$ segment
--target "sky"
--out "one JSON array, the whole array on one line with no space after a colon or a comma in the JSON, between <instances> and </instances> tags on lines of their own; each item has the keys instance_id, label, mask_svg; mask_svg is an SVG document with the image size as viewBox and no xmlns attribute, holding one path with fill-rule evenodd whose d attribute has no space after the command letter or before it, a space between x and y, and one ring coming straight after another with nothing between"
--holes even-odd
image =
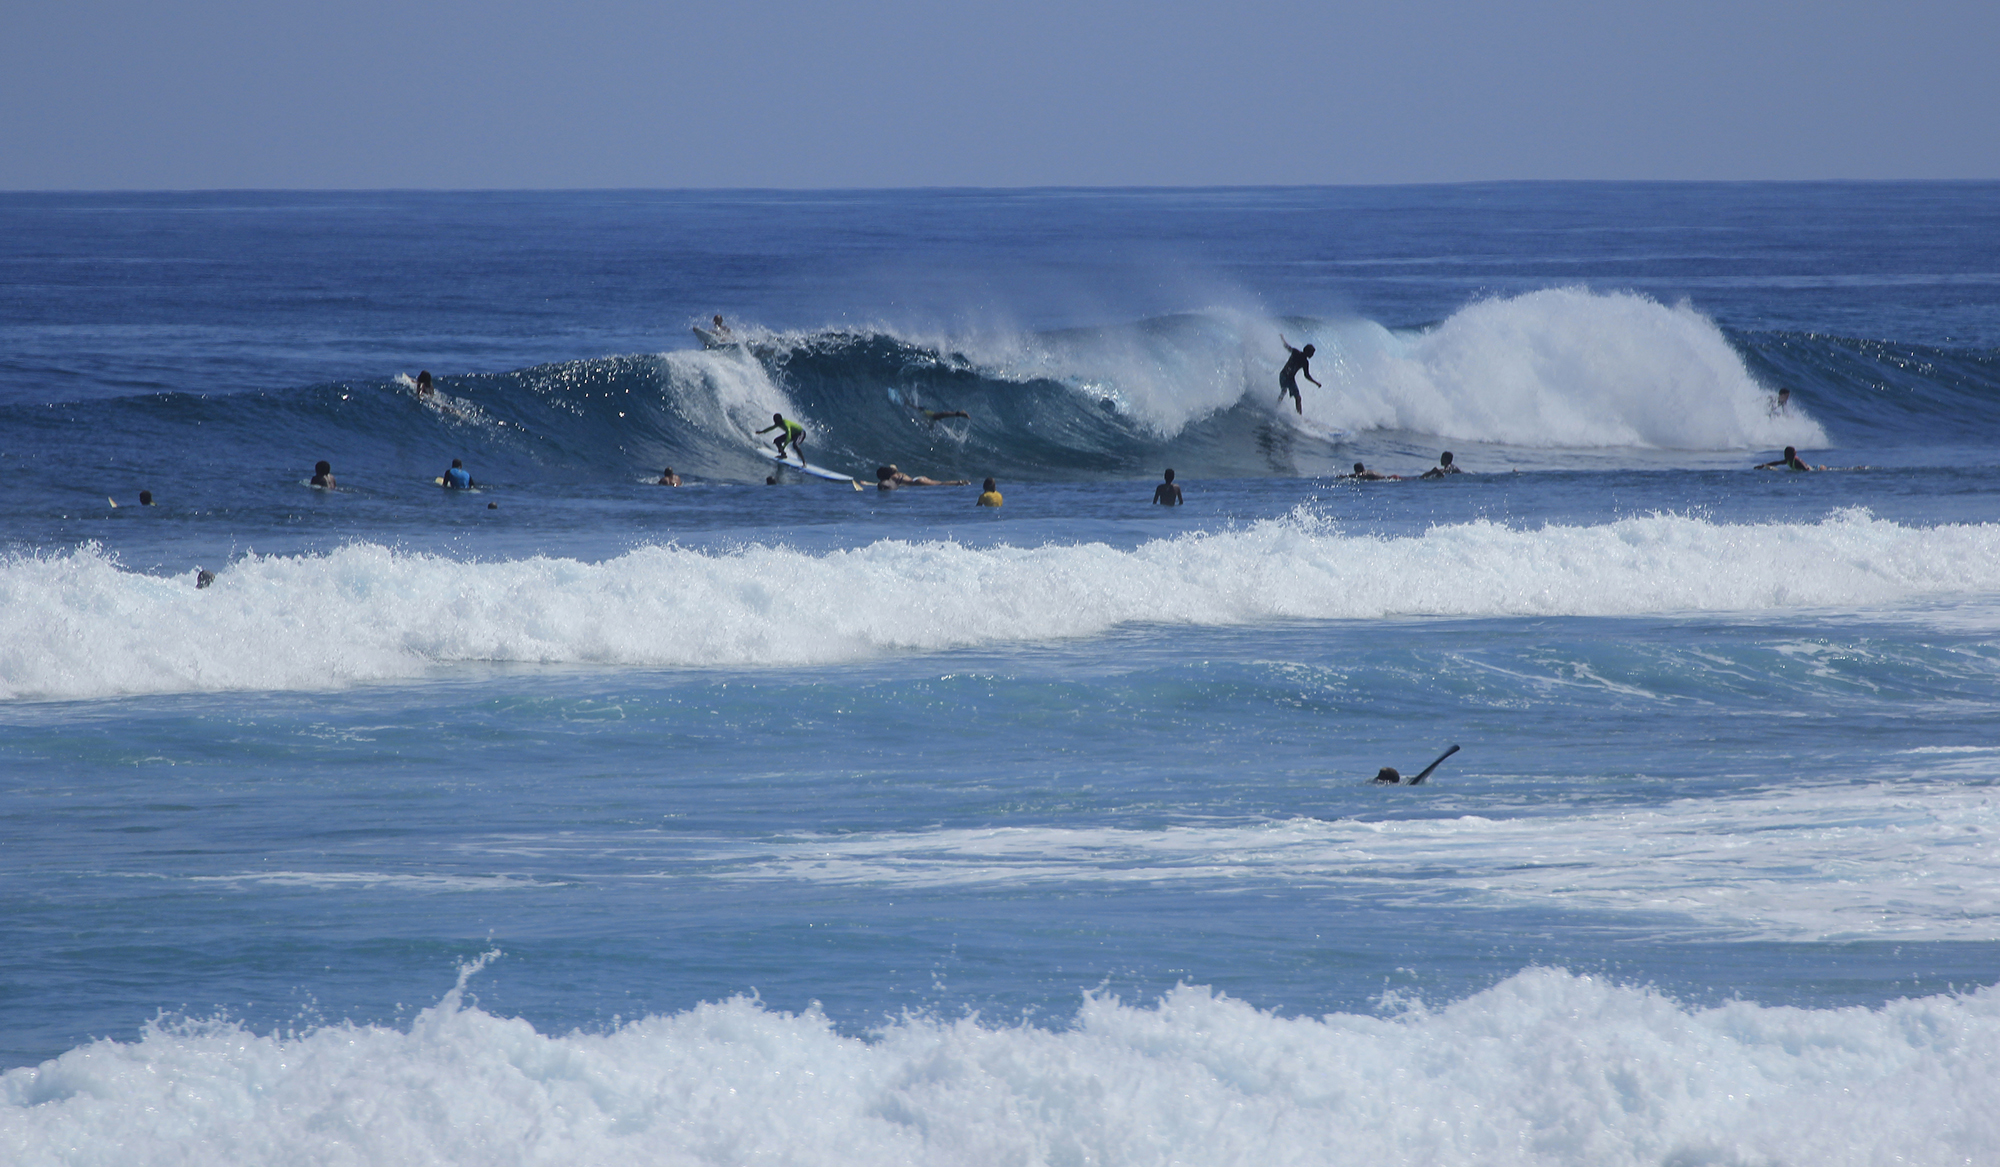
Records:
<instances>
[{"instance_id":1,"label":"sky","mask_svg":"<svg viewBox=\"0 0 2000 1167\"><path fill-rule=\"evenodd\" d=\"M743 0L699 5L658 0L15 0L0 11L0 190L717 188L1318 185L1572 179L1657 180L2000 179L2000 4L1990 0L1650 0L1299 2L1292 0L988 0Z\"/></svg>"}]
</instances>

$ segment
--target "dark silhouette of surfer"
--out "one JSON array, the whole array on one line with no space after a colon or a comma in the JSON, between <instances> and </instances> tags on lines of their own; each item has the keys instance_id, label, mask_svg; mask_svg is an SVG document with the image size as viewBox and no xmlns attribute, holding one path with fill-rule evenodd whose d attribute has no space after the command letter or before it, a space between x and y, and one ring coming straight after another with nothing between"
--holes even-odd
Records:
<instances>
[{"instance_id":1,"label":"dark silhouette of surfer","mask_svg":"<svg viewBox=\"0 0 2000 1167\"><path fill-rule=\"evenodd\" d=\"M1758 469L1773 469L1781 467L1796 472L1808 472L1816 469L1800 458L1794 446L1787 446L1784 450L1784 455L1781 459L1760 464L1753 468Z\"/></svg>"},{"instance_id":2,"label":"dark silhouette of surfer","mask_svg":"<svg viewBox=\"0 0 2000 1167\"><path fill-rule=\"evenodd\" d=\"M1315 347L1309 343L1301 349L1293 348L1280 332L1280 340L1290 355L1279 376L1281 388L1280 403L1288 395L1294 400L1296 412L1302 417L1302 401L1295 377L1301 373L1317 387L1324 387L1310 374L1309 359L1315 354Z\"/></svg>"},{"instance_id":3,"label":"dark silhouette of surfer","mask_svg":"<svg viewBox=\"0 0 2000 1167\"><path fill-rule=\"evenodd\" d=\"M1423 783L1428 776L1445 760L1460 750L1460 745L1454 744L1407 783L1412 786ZM1379 784L1397 784L1401 782L1401 777L1398 771L1391 767L1382 767L1372 781Z\"/></svg>"},{"instance_id":4,"label":"dark silhouette of surfer","mask_svg":"<svg viewBox=\"0 0 2000 1167\"><path fill-rule=\"evenodd\" d=\"M1182 505L1184 500L1182 488L1175 483L1175 471L1170 468L1165 470L1164 481L1156 487L1153 499L1154 505Z\"/></svg>"}]
</instances>

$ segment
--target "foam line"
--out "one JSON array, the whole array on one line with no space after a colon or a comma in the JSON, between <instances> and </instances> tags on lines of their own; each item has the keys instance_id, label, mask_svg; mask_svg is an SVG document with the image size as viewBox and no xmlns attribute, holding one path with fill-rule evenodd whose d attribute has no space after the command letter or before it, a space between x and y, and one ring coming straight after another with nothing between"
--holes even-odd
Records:
<instances>
[{"instance_id":1,"label":"foam line","mask_svg":"<svg viewBox=\"0 0 2000 1167\"><path fill-rule=\"evenodd\" d=\"M226 1020L154 1024L135 1042L101 1040L40 1065L0 1074L0 1159L10 1163L672 1164L857 1164L970 1167L1033 1163L1487 1164L1493 1167L1638 1167L1807 1163L1822 1167L1983 1163L2000 1159L2000 1113L1990 1104L2000 1073L2000 989L1893 1002L1881 1008L1797 1009L1742 1002L1692 1009L1658 993L1554 969L1529 969L1464 1000L1439 1006L1385 996L1382 1014L1287 1018L1187 985L1144 1007L1092 995L1062 1029L906 1016L865 1039L843 1035L818 1011L793 1016L742 998L634 1021L608 1033L552 1035L462 1004L460 988L401 1028L329 1024L294 1036L258 1035Z\"/></svg>"},{"instance_id":2,"label":"foam line","mask_svg":"<svg viewBox=\"0 0 2000 1167\"><path fill-rule=\"evenodd\" d=\"M309 689L421 675L440 666L475 661L660 666L824 665L890 654L1097 635L1126 622L1237 625L1284 619L1597 616L1867 608L1940 596L1992 596L2000 571L2000 524L1907 527L1848 510L1818 523L1721 524L1681 515L1635 518L1594 526L1521 530L1486 521L1444 525L1409 538L1348 536L1304 510L1235 531L1155 541L1128 551L1097 544L983 548L892 540L820 555L760 545L725 555L654 545L597 564L547 557L471 563L360 542L321 556L249 556L222 571L211 588L126 571L97 547L0 559L0 700L235 689Z\"/></svg>"}]
</instances>

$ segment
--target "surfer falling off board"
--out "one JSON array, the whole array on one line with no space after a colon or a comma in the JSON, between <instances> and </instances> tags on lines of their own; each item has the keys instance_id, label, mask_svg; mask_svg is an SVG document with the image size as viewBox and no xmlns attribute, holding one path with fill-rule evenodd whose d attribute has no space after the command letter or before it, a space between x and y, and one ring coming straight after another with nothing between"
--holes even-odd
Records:
<instances>
[{"instance_id":1,"label":"surfer falling off board","mask_svg":"<svg viewBox=\"0 0 2000 1167\"><path fill-rule=\"evenodd\" d=\"M1279 399L1281 403L1288 394L1294 402L1296 412L1302 417L1302 401L1294 375L1302 374L1317 387L1324 387L1310 374L1309 359L1315 354L1315 347L1310 342L1301 349L1293 348L1281 333L1280 340L1290 355L1279 376L1281 389Z\"/></svg>"},{"instance_id":2,"label":"surfer falling off board","mask_svg":"<svg viewBox=\"0 0 2000 1167\"><path fill-rule=\"evenodd\" d=\"M798 423L786 420L781 413L773 413L773 424L755 432L759 435L777 430L781 431L773 442L778 458L782 461L786 456L788 443L791 448L791 452L797 455L801 466L805 465L805 460L799 448L802 444L805 428Z\"/></svg>"}]
</instances>

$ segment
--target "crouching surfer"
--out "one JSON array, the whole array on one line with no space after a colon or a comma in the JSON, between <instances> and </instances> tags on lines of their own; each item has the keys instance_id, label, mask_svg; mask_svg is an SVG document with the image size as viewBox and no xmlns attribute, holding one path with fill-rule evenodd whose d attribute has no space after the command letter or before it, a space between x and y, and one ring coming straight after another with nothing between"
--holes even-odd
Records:
<instances>
[{"instance_id":1,"label":"crouching surfer","mask_svg":"<svg viewBox=\"0 0 2000 1167\"><path fill-rule=\"evenodd\" d=\"M801 466L806 464L800 449L805 431L802 425L784 418L781 413L773 413L773 424L755 432L760 435L777 430L781 431L773 441L779 459L783 460L787 454L787 446L791 446L791 452L797 455Z\"/></svg>"}]
</instances>

